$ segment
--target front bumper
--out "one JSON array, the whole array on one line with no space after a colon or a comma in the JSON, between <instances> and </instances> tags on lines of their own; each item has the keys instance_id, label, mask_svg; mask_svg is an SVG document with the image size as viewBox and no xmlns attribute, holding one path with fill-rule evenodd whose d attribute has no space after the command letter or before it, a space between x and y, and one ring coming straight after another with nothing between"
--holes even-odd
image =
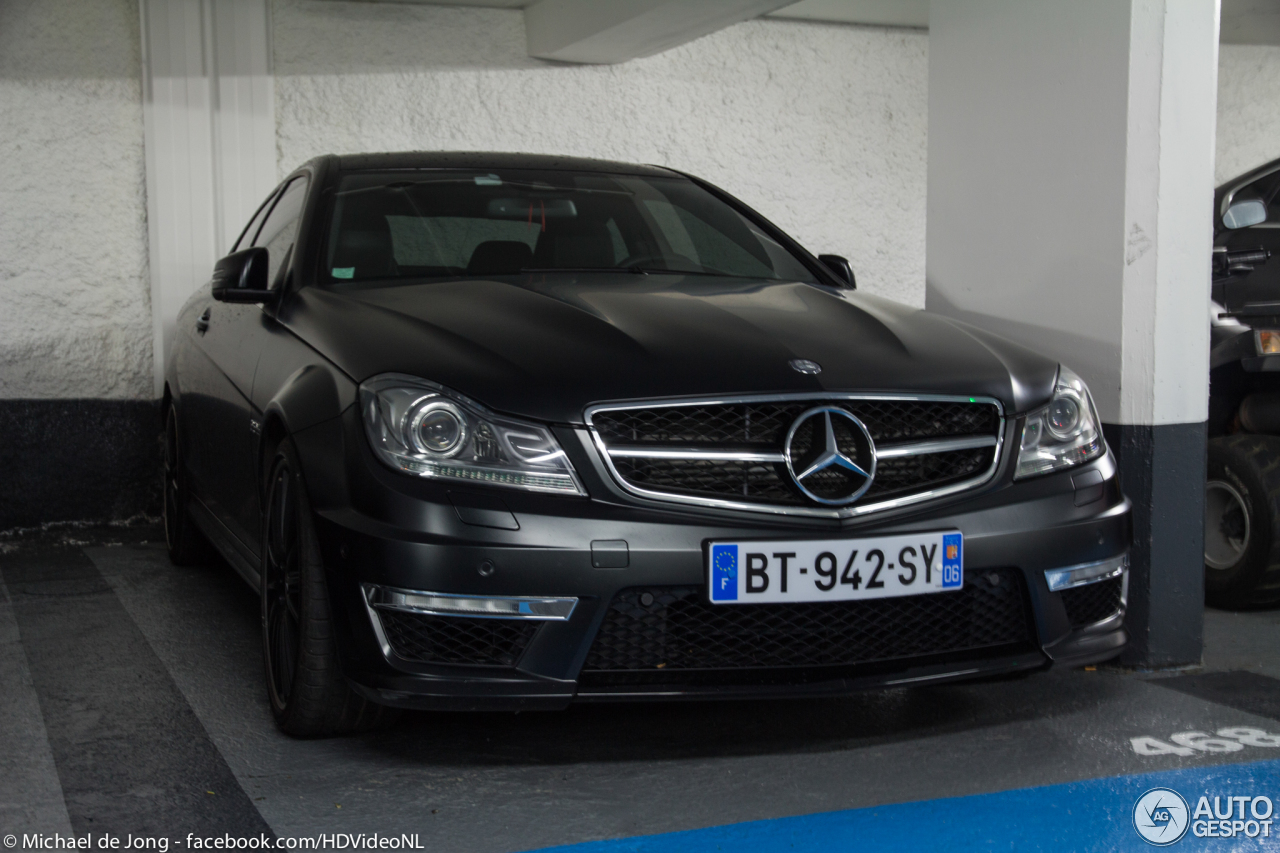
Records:
<instances>
[{"instance_id":1,"label":"front bumper","mask_svg":"<svg viewBox=\"0 0 1280 853\"><path fill-rule=\"evenodd\" d=\"M1119 606L1100 620L1087 621L1089 608L1048 588L1045 571L1118 558L1130 544L1130 506L1119 490L1111 453L1083 467L1013 484L1007 454L989 485L935 504L858 520L801 519L648 503L620 492L597 462L585 431L556 429L591 498L550 497L512 490L462 489L398 474L380 466L364 444L354 409L340 417L294 435L318 517L317 528L329 581L339 650L348 679L356 689L378 702L406 707L444 709L560 708L577 701L830 695L866 688L1002 676L1052 666L1079 666L1113 658L1125 645L1122 588ZM936 530L955 527L964 533L966 578L986 570L1014 571L1022 578L1029 642L939 655L917 655L837 667L813 667L793 673L709 672L706 677L646 678L630 684L581 678L584 665L614 596L625 589L703 586L705 582L704 544L710 540L860 537ZM539 620L517 656L481 655L484 665L405 659L383 633L369 590L391 589L476 598L577 599L565 619ZM1102 475L1102 489L1081 475L1091 470ZM1091 483L1082 504L1079 482Z\"/></svg>"}]
</instances>

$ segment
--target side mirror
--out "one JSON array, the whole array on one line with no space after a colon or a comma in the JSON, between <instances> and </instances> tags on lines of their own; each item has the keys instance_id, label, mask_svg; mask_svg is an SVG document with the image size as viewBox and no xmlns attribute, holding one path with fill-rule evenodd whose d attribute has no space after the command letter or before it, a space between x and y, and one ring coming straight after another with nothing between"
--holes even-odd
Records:
<instances>
[{"instance_id":1,"label":"side mirror","mask_svg":"<svg viewBox=\"0 0 1280 853\"><path fill-rule=\"evenodd\" d=\"M268 288L268 250L264 247L252 247L228 255L217 262L213 271L211 294L215 300L231 303L261 303L275 301L276 292Z\"/></svg>"},{"instance_id":2,"label":"side mirror","mask_svg":"<svg viewBox=\"0 0 1280 853\"><path fill-rule=\"evenodd\" d=\"M1239 229L1249 227L1267 221L1267 207L1261 200L1249 200L1232 203L1223 216L1223 225L1228 229Z\"/></svg>"},{"instance_id":3,"label":"side mirror","mask_svg":"<svg viewBox=\"0 0 1280 853\"><path fill-rule=\"evenodd\" d=\"M856 288L855 276L848 260L841 256L830 254L818 255L819 260L838 278L843 281L852 289Z\"/></svg>"}]
</instances>

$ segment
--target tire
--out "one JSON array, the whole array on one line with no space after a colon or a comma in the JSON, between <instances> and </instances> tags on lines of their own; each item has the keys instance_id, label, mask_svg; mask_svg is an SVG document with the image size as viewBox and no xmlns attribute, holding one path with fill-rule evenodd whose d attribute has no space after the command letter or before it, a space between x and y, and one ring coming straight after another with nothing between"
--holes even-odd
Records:
<instances>
[{"instance_id":1,"label":"tire","mask_svg":"<svg viewBox=\"0 0 1280 853\"><path fill-rule=\"evenodd\" d=\"M170 561L176 566L189 566L203 563L209 555L209 546L202 534L195 525L189 510L190 497L188 479L179 438L179 422L175 408L171 403L166 411L165 422L163 471L163 518L167 550Z\"/></svg>"},{"instance_id":2,"label":"tire","mask_svg":"<svg viewBox=\"0 0 1280 853\"><path fill-rule=\"evenodd\" d=\"M1267 605L1280 601L1280 437L1244 434L1212 439L1208 444L1205 502L1205 601L1214 606L1235 609Z\"/></svg>"},{"instance_id":3,"label":"tire","mask_svg":"<svg viewBox=\"0 0 1280 853\"><path fill-rule=\"evenodd\" d=\"M264 658L269 701L277 726L293 737L324 737L366 731L390 725L396 715L394 710L369 701L352 690L345 679L337 652L327 584L312 516L296 451L287 439L276 449L266 483L263 522L261 602Z\"/></svg>"}]
</instances>

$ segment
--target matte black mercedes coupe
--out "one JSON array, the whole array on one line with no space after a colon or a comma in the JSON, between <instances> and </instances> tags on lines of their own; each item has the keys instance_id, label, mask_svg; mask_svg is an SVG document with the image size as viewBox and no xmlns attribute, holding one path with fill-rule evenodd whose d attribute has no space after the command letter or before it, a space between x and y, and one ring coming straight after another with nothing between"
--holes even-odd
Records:
<instances>
[{"instance_id":1,"label":"matte black mercedes coupe","mask_svg":"<svg viewBox=\"0 0 1280 853\"><path fill-rule=\"evenodd\" d=\"M205 537L260 592L268 693L279 726L293 735L329 734L379 725L385 708L554 709L575 701L823 695L869 687L1006 676L1109 659L1123 648L1130 516L1086 386L1065 367L981 330L856 291L847 261L812 255L753 211L704 181L663 168L546 156L425 153L319 157L298 169L267 200L180 315L166 382L165 524L173 562L190 562Z\"/></svg>"}]
</instances>

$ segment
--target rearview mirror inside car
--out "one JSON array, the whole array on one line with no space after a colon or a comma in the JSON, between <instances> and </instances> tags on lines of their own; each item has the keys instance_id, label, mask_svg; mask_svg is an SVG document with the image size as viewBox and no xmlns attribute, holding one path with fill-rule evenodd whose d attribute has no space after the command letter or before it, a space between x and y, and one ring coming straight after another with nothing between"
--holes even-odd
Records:
<instances>
[{"instance_id":1,"label":"rearview mirror inside car","mask_svg":"<svg viewBox=\"0 0 1280 853\"><path fill-rule=\"evenodd\" d=\"M490 200L487 207L487 213L490 218L518 219L527 219L532 222L543 221L547 219L558 219L573 218L577 216L577 210L573 200L565 198L551 198L530 197L526 198L499 198Z\"/></svg>"},{"instance_id":2,"label":"rearview mirror inside car","mask_svg":"<svg viewBox=\"0 0 1280 853\"><path fill-rule=\"evenodd\" d=\"M215 300L234 303L250 303L269 302L274 299L276 293L268 288L268 250L264 247L252 247L231 254L218 261L213 272L211 294Z\"/></svg>"},{"instance_id":3,"label":"rearview mirror inside car","mask_svg":"<svg viewBox=\"0 0 1280 853\"><path fill-rule=\"evenodd\" d=\"M1223 225L1228 229L1237 229L1249 227L1267 221L1267 207L1261 200L1248 200L1232 203L1223 216Z\"/></svg>"},{"instance_id":4,"label":"rearview mirror inside car","mask_svg":"<svg viewBox=\"0 0 1280 853\"><path fill-rule=\"evenodd\" d=\"M819 255L819 260L838 278L843 281L851 288L856 288L855 277L850 262L842 256L831 254Z\"/></svg>"}]
</instances>

